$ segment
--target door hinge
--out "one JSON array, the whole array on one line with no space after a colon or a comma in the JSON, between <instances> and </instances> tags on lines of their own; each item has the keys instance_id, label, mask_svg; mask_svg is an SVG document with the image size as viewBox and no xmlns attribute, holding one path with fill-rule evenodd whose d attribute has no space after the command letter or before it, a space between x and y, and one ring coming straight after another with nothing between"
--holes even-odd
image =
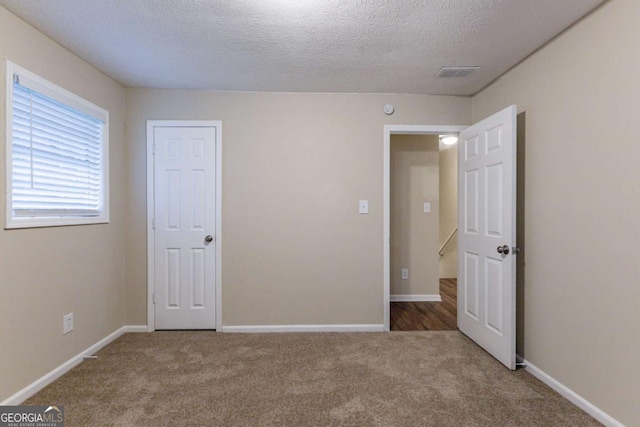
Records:
<instances>
[{"instance_id":1,"label":"door hinge","mask_svg":"<svg viewBox=\"0 0 640 427\"><path fill-rule=\"evenodd\" d=\"M16 84L20 84L20 78L18 74L14 74L13 77L13 82Z\"/></svg>"},{"instance_id":2,"label":"door hinge","mask_svg":"<svg viewBox=\"0 0 640 427\"><path fill-rule=\"evenodd\" d=\"M152 229L154 229L155 231L156 225L155 218L153 218L152 221Z\"/></svg>"},{"instance_id":3,"label":"door hinge","mask_svg":"<svg viewBox=\"0 0 640 427\"><path fill-rule=\"evenodd\" d=\"M155 141L152 145L152 154L155 155L156 153L156 146Z\"/></svg>"},{"instance_id":4,"label":"door hinge","mask_svg":"<svg viewBox=\"0 0 640 427\"><path fill-rule=\"evenodd\" d=\"M152 304L156 305L155 304L155 293L152 293Z\"/></svg>"}]
</instances>

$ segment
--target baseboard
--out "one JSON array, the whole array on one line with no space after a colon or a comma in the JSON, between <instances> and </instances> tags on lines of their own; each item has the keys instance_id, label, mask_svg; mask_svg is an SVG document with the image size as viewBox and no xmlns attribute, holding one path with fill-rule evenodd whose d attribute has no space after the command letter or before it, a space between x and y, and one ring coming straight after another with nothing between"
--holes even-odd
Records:
<instances>
[{"instance_id":1,"label":"baseboard","mask_svg":"<svg viewBox=\"0 0 640 427\"><path fill-rule=\"evenodd\" d=\"M19 405L30 397L34 395L41 390L81 363L84 356L91 355L103 348L125 333L134 332L147 332L147 325L141 326L124 326L109 335L83 351L48 373L0 403L1 406Z\"/></svg>"},{"instance_id":2,"label":"baseboard","mask_svg":"<svg viewBox=\"0 0 640 427\"><path fill-rule=\"evenodd\" d=\"M147 325L128 325L120 329L124 329L123 330L122 334L127 333L145 333L149 331Z\"/></svg>"},{"instance_id":3,"label":"baseboard","mask_svg":"<svg viewBox=\"0 0 640 427\"><path fill-rule=\"evenodd\" d=\"M530 373L578 407L606 426L611 427L624 427L624 425L564 385L525 359L526 371Z\"/></svg>"},{"instance_id":4,"label":"baseboard","mask_svg":"<svg viewBox=\"0 0 640 427\"><path fill-rule=\"evenodd\" d=\"M422 295L390 295L390 301L393 302L442 302L441 294L424 294Z\"/></svg>"},{"instance_id":5,"label":"baseboard","mask_svg":"<svg viewBox=\"0 0 640 427\"><path fill-rule=\"evenodd\" d=\"M345 324L343 325L259 325L237 326L222 326L222 332L229 333L273 333L296 332L384 332L384 325L380 324Z\"/></svg>"}]
</instances>

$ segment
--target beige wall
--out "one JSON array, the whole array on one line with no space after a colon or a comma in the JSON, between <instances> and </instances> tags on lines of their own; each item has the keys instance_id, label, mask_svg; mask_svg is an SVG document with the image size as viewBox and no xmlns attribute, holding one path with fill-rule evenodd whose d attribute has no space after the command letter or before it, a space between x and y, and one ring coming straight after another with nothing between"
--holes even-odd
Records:
<instances>
[{"instance_id":1,"label":"beige wall","mask_svg":"<svg viewBox=\"0 0 640 427\"><path fill-rule=\"evenodd\" d=\"M145 121L149 119L213 119L222 121L223 178L222 297L224 325L355 324L383 324L383 240L382 236L383 170L383 124L426 124L463 125L469 123L470 103L469 98L400 95L236 93L222 92L132 89L127 96L128 179L127 254L127 323L137 324L146 322L146 240L145 227L146 171L145 162L146 150ZM369 215L358 215L359 199L369 199ZM393 103L397 110L391 117L381 112L384 103Z\"/></svg>"},{"instance_id":2,"label":"beige wall","mask_svg":"<svg viewBox=\"0 0 640 427\"><path fill-rule=\"evenodd\" d=\"M126 323L146 324L145 175L145 119L217 119L223 121L223 239L224 325L331 323L382 323L382 128L384 124L470 124L470 101L464 98L399 95L352 95L237 93L132 89L127 91L127 141L124 145L125 89L0 7L0 55L110 110L111 224L103 225L0 231L0 273L3 307L0 311L0 401L14 393ZM637 425L640 415L636 402L640 377L632 362L640 350L638 303L640 276L635 249L640 238L637 217L640 210L640 170L636 164L640 148L633 138L640 130L640 86L634 72L640 68L637 45L640 5L636 0L612 0L472 99L474 122L514 102L526 116L526 249L520 258L527 259L523 303L524 357L626 425ZM74 333L61 336L61 317L72 310L76 316ZM370 200L370 215L357 215L357 200ZM387 102L397 106L394 116L384 116L380 108ZM4 117L4 104L0 102L0 117ZM4 174L0 174L0 188L4 188Z\"/></svg>"},{"instance_id":3,"label":"beige wall","mask_svg":"<svg viewBox=\"0 0 640 427\"><path fill-rule=\"evenodd\" d=\"M439 135L392 135L390 147L390 211L391 243L390 247L391 295L439 295L438 249L439 245ZM409 278L403 280L400 273L403 268L409 269ZM431 213L424 213L424 202L431 203Z\"/></svg>"},{"instance_id":4,"label":"beige wall","mask_svg":"<svg viewBox=\"0 0 640 427\"><path fill-rule=\"evenodd\" d=\"M12 230L0 229L0 392L0 401L4 400L117 329L124 325L124 243L125 173L124 124L125 89L92 67L0 7L0 58L7 59L108 110L110 114L110 224ZM62 336L62 316L74 311L76 328L69 335ZM4 101L0 105L0 133L3 137L0 146L0 158L4 159L5 112ZM0 73L0 97L4 100L5 83L5 67L3 63ZM0 184L4 196L5 178L3 162ZM0 199L1 211L5 212L5 196Z\"/></svg>"},{"instance_id":5,"label":"beige wall","mask_svg":"<svg viewBox=\"0 0 640 427\"><path fill-rule=\"evenodd\" d=\"M473 120L479 120L511 104L517 104L519 111L526 112L526 191L525 195L526 277L524 293L524 353L528 360L624 424L640 426L640 369L636 367L640 346L640 309L640 264L638 255L640 199L640 145L637 140L640 129L640 80L637 75L640 65L638 30L640 26L640 3L636 0L612 0L545 47L473 99Z\"/></svg>"},{"instance_id":6,"label":"beige wall","mask_svg":"<svg viewBox=\"0 0 640 427\"><path fill-rule=\"evenodd\" d=\"M457 226L457 184L458 180L457 175L457 144L440 151L440 207L439 238L440 246L444 245L446 240ZM449 242L444 250L443 255L440 259L439 268L439 273L441 278L457 278L457 232Z\"/></svg>"}]
</instances>

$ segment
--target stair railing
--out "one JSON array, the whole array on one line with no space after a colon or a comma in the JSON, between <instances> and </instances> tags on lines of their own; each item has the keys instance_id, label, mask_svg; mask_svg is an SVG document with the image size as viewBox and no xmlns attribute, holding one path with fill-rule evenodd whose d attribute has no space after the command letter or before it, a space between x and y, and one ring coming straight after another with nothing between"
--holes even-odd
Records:
<instances>
[{"instance_id":1,"label":"stair railing","mask_svg":"<svg viewBox=\"0 0 640 427\"><path fill-rule=\"evenodd\" d=\"M438 253L439 253L440 257L444 255L444 251L447 246L452 239L453 237L456 233L458 229L457 226L450 234L446 240L440 248Z\"/></svg>"}]
</instances>

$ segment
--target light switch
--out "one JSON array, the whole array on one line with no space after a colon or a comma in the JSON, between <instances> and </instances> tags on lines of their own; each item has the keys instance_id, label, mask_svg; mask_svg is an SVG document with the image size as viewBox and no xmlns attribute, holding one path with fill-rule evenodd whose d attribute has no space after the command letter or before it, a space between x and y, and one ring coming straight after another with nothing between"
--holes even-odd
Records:
<instances>
[{"instance_id":1,"label":"light switch","mask_svg":"<svg viewBox=\"0 0 640 427\"><path fill-rule=\"evenodd\" d=\"M368 200L360 200L359 203L359 213L362 214L368 214Z\"/></svg>"},{"instance_id":2,"label":"light switch","mask_svg":"<svg viewBox=\"0 0 640 427\"><path fill-rule=\"evenodd\" d=\"M430 207L430 203L429 202L425 202L424 205L424 213L430 213L431 209Z\"/></svg>"}]
</instances>

